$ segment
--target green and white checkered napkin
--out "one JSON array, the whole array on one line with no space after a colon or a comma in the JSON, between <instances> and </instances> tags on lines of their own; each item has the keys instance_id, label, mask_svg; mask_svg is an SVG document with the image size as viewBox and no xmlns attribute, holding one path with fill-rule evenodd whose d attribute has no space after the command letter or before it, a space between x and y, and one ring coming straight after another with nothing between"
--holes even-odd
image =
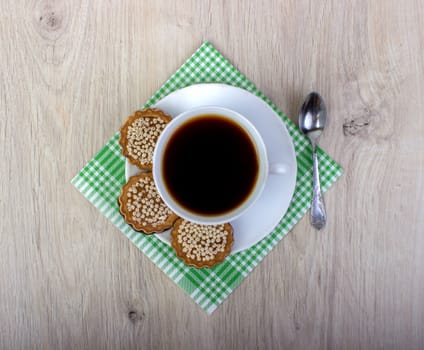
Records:
<instances>
[{"instance_id":1,"label":"green and white checkered napkin","mask_svg":"<svg viewBox=\"0 0 424 350\"><path fill-rule=\"evenodd\" d=\"M276 106L210 44L206 41L154 95L143 107L149 107L175 90L197 83L223 83L240 87L262 98L281 117L293 139L297 160L298 168L296 188L292 201L287 212L275 229L261 241L251 248L230 256L222 263L210 269L198 269L187 266L175 256L173 249L153 235L147 236L133 230L123 220L118 210L117 201L122 186L125 182L125 161L118 143L119 131L75 177L72 182L77 189L92 203L165 273L173 280L197 303L208 313L212 313L304 215L310 206L312 187L312 165L311 148L308 142L291 120L280 111ZM319 149L319 155L322 187L325 192L342 173L343 169L326 154Z\"/></svg>"}]
</instances>

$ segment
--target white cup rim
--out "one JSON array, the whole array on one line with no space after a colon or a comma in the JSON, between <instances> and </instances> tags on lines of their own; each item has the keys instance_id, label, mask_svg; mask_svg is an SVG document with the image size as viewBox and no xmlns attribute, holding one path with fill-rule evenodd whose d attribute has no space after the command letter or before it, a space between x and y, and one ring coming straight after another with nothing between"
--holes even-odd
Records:
<instances>
[{"instance_id":1,"label":"white cup rim","mask_svg":"<svg viewBox=\"0 0 424 350\"><path fill-rule=\"evenodd\" d=\"M160 135L156 144L153 156L153 176L158 191L161 197L169 208L179 216L187 220L195 223L208 225L217 224L221 224L233 221L242 215L255 203L262 193L268 176L268 160L266 151L266 147L261 136L253 124L245 117L239 113L227 108L216 106L204 106L187 110L173 118ZM202 215L190 211L179 204L169 193L163 180L162 171L162 158L167 142L176 130L190 119L194 119L207 114L217 114L232 120L239 124L249 135L255 146L259 160L259 171L256 183L254 188L246 199L239 206L228 212L217 215Z\"/></svg>"}]
</instances>

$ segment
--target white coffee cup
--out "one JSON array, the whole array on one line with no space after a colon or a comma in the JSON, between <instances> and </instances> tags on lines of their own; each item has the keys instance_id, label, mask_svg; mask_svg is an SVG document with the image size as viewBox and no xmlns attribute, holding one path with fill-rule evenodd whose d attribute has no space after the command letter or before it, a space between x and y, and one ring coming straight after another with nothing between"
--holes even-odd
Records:
<instances>
[{"instance_id":1,"label":"white coffee cup","mask_svg":"<svg viewBox=\"0 0 424 350\"><path fill-rule=\"evenodd\" d=\"M261 136L252 123L240 114L232 110L226 108L213 106L206 106L193 109L184 112L177 116L168 124L159 137L153 155L153 176L158 192L168 207L181 217L192 222L202 224L220 224L232 221L239 217L249 209L259 198L265 186L269 170L266 148ZM218 115L231 120L244 130L248 135L255 148L258 161L258 171L255 184L243 202L235 208L222 214L212 215L204 215L190 211L179 203L171 194L166 185L164 179L163 168L164 154L168 142L179 128L195 118L199 118L205 115ZM277 173L279 171L277 165Z\"/></svg>"}]
</instances>

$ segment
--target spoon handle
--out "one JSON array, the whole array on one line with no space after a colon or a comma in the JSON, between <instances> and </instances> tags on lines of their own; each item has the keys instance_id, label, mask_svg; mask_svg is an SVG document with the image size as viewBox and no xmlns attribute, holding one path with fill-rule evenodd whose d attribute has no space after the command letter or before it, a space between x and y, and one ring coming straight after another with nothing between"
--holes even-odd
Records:
<instances>
[{"instance_id":1,"label":"spoon handle","mask_svg":"<svg viewBox=\"0 0 424 350\"><path fill-rule=\"evenodd\" d=\"M323 197L321 191L319 172L318 158L315 145L313 145L313 194L311 212L311 222L312 226L319 230L325 226L327 217Z\"/></svg>"}]
</instances>

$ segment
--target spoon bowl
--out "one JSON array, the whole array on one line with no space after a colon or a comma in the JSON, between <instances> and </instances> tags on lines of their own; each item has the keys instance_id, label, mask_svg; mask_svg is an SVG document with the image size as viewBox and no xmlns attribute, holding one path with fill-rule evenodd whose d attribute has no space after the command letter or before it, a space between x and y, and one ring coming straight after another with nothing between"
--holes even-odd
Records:
<instances>
[{"instance_id":1,"label":"spoon bowl","mask_svg":"<svg viewBox=\"0 0 424 350\"><path fill-rule=\"evenodd\" d=\"M319 137L324 129L326 125L327 121L327 114L326 107L324 101L320 95L315 92L311 92L306 98L301 108L299 115L299 126L302 132L306 136L310 139L312 143L316 142Z\"/></svg>"}]
</instances>

